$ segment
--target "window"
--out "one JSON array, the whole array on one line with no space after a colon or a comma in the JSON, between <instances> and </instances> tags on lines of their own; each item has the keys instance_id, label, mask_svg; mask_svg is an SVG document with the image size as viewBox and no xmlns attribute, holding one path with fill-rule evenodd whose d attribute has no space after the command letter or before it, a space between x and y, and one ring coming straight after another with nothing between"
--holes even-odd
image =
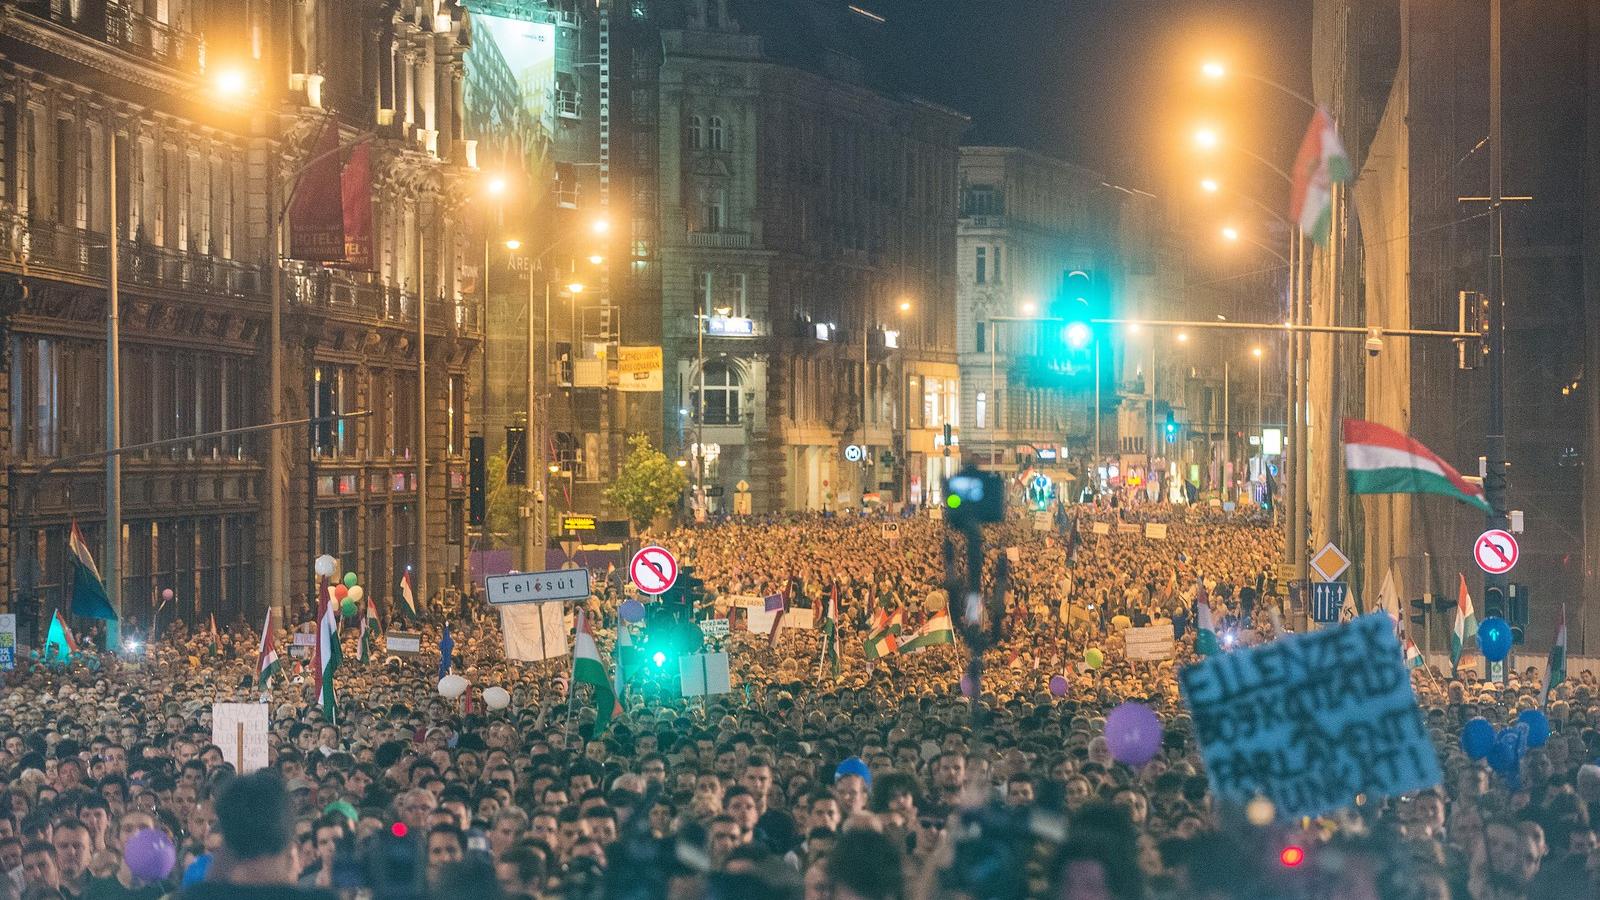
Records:
<instances>
[{"instance_id":1,"label":"window","mask_svg":"<svg viewBox=\"0 0 1600 900\"><path fill-rule=\"evenodd\" d=\"M571 75L566 73L557 73L556 80L555 106L558 117L568 119L576 119L580 117L580 94L577 84Z\"/></svg>"},{"instance_id":2,"label":"window","mask_svg":"<svg viewBox=\"0 0 1600 900\"><path fill-rule=\"evenodd\" d=\"M563 208L576 209L579 203L579 186L576 166L569 163L555 163L555 192L558 205Z\"/></svg>"},{"instance_id":3,"label":"window","mask_svg":"<svg viewBox=\"0 0 1600 900\"><path fill-rule=\"evenodd\" d=\"M993 249L993 281L999 284L1002 280L1002 249L1000 245L996 245Z\"/></svg>"},{"instance_id":4,"label":"window","mask_svg":"<svg viewBox=\"0 0 1600 900\"><path fill-rule=\"evenodd\" d=\"M703 385L693 398L695 409L702 414L702 423L713 425L735 425L740 423L740 409L741 387L739 376L733 367L723 361L713 361L706 364L703 373Z\"/></svg>"},{"instance_id":5,"label":"window","mask_svg":"<svg viewBox=\"0 0 1600 900\"><path fill-rule=\"evenodd\" d=\"M986 322L980 322L975 323L975 352L983 352L986 350Z\"/></svg>"},{"instance_id":6,"label":"window","mask_svg":"<svg viewBox=\"0 0 1600 900\"><path fill-rule=\"evenodd\" d=\"M698 115L694 115L690 117L689 124L688 139L690 148L694 150L702 149L704 145L704 125L702 117Z\"/></svg>"},{"instance_id":7,"label":"window","mask_svg":"<svg viewBox=\"0 0 1600 900\"><path fill-rule=\"evenodd\" d=\"M349 379L348 370L343 367L324 365L316 368L313 373L314 388L312 416L319 418L345 412L349 408L347 391ZM351 422L341 418L317 425L317 447L319 456L341 457L349 455L354 448L349 438Z\"/></svg>"},{"instance_id":8,"label":"window","mask_svg":"<svg viewBox=\"0 0 1600 900\"><path fill-rule=\"evenodd\" d=\"M447 430L448 442L447 453L453 455L463 452L465 448L464 431L466 407L464 391L464 380L462 376L452 373L448 377L448 395L449 401Z\"/></svg>"},{"instance_id":9,"label":"window","mask_svg":"<svg viewBox=\"0 0 1600 900\"><path fill-rule=\"evenodd\" d=\"M986 283L987 264L987 248L982 246L976 247L975 270L975 280L977 284L982 284Z\"/></svg>"},{"instance_id":10,"label":"window","mask_svg":"<svg viewBox=\"0 0 1600 900\"><path fill-rule=\"evenodd\" d=\"M722 188L707 189L704 216L704 230L710 232L721 232L726 226L726 205L727 191Z\"/></svg>"},{"instance_id":11,"label":"window","mask_svg":"<svg viewBox=\"0 0 1600 900\"><path fill-rule=\"evenodd\" d=\"M710 271L701 271L696 274L696 304L700 315L710 315L713 307L714 274Z\"/></svg>"},{"instance_id":12,"label":"window","mask_svg":"<svg viewBox=\"0 0 1600 900\"><path fill-rule=\"evenodd\" d=\"M724 134L724 122L720 116L711 116L708 121L707 128L707 148L713 151L721 151L725 149Z\"/></svg>"},{"instance_id":13,"label":"window","mask_svg":"<svg viewBox=\"0 0 1600 900\"><path fill-rule=\"evenodd\" d=\"M975 407L976 428L983 429L987 427L987 394L983 391L976 392Z\"/></svg>"}]
</instances>

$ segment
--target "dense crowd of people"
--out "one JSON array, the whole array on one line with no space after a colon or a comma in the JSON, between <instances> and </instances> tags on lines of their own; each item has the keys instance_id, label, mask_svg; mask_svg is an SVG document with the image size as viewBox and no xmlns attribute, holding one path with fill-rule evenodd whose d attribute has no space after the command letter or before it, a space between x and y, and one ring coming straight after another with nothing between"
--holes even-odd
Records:
<instances>
[{"instance_id":1,"label":"dense crowd of people","mask_svg":"<svg viewBox=\"0 0 1600 900\"><path fill-rule=\"evenodd\" d=\"M1363 897L1486 900L1595 896L1600 847L1600 686L1586 673L1558 687L1548 709L1552 739L1526 756L1515 785L1465 756L1458 743L1462 723L1479 714L1501 724L1538 702L1539 685L1521 676L1499 686L1422 667L1412 677L1446 776L1439 787L1400 797L1370 797L1326 818L1285 824L1214 799L1174 673L1193 659L1193 597L1202 589L1244 643L1271 640L1282 619L1268 571L1281 546L1275 530L1245 516L1184 508L1139 511L1138 518L1168 525L1164 539L1124 532L1128 511L1080 509L1046 532L1021 519L988 530L989 582L1006 560L1003 626L978 685L962 684L967 648L959 643L867 662L862 641L878 609L903 609L909 631L948 604L943 524L907 518L890 541L875 518L797 517L652 534L694 568L710 590L705 616L730 616L731 693L682 701L671 683L624 672L623 713L602 726L586 695L572 696L572 658L507 663L496 619L482 614L451 621L454 670L473 686L458 700L438 692L440 616L407 625L423 633L421 656L358 661L353 626L335 679L340 715L328 722L300 659L264 691L256 682L257 634L236 631L213 653L209 636L176 628L135 655L79 654L67 667L24 658L0 697L0 898L343 897L982 898L1176 898ZM822 631L790 627L773 639L745 632L734 598L777 594L815 610L836 596L840 613L840 672L822 664ZM212 703L253 701L267 694L270 716L268 767L245 776L212 737ZM1137 769L1114 760L1104 733L1106 711L1131 698L1150 706L1166 726L1159 755ZM1178 637L1173 660L1129 661L1121 643L1124 628L1166 622ZM127 846L150 828L171 840L176 858L169 875L153 877ZM587 604L608 661L620 594L600 588ZM509 690L506 708L489 709L483 690Z\"/></svg>"}]
</instances>

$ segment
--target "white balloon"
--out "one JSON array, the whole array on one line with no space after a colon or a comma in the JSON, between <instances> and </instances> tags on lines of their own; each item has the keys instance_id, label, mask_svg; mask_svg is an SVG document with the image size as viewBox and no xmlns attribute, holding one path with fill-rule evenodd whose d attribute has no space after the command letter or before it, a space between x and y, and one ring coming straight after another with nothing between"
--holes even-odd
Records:
<instances>
[{"instance_id":1,"label":"white balloon","mask_svg":"<svg viewBox=\"0 0 1600 900\"><path fill-rule=\"evenodd\" d=\"M443 677L438 684L438 691L441 696L447 699L457 699L467 690L470 685L464 677L452 673Z\"/></svg>"},{"instance_id":2,"label":"white balloon","mask_svg":"<svg viewBox=\"0 0 1600 900\"><path fill-rule=\"evenodd\" d=\"M316 575L326 578L331 578L334 574L337 564L335 558L330 555L325 554L318 557L315 562L314 569Z\"/></svg>"},{"instance_id":3,"label":"white balloon","mask_svg":"<svg viewBox=\"0 0 1600 900\"><path fill-rule=\"evenodd\" d=\"M357 585L348 589L347 598L358 603L364 598L364 587Z\"/></svg>"},{"instance_id":4,"label":"white balloon","mask_svg":"<svg viewBox=\"0 0 1600 900\"><path fill-rule=\"evenodd\" d=\"M498 710L506 708L511 703L511 695L505 688L498 686L493 686L483 690L483 698L487 707L492 710Z\"/></svg>"}]
</instances>

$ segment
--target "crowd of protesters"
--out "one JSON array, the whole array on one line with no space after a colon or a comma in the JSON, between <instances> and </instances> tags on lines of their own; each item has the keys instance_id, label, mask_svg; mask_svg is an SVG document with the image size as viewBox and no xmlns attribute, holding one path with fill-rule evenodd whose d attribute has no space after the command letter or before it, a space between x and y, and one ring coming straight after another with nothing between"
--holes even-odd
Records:
<instances>
[{"instance_id":1,"label":"crowd of protesters","mask_svg":"<svg viewBox=\"0 0 1600 900\"><path fill-rule=\"evenodd\" d=\"M1548 709L1552 739L1527 755L1515 786L1460 751L1461 724L1479 714L1501 724L1538 702L1539 686L1524 675L1502 686L1419 668L1413 680L1446 776L1440 787L1403 797L1367 799L1325 819L1284 824L1213 800L1174 672L1193 658L1192 597L1201 588L1244 643L1271 639L1279 600L1267 573L1280 548L1275 531L1251 519L1198 510L1140 512L1169 526L1163 540L1119 530L1125 511L1080 512L1045 533L1020 520L990 529L990 558L1009 560L1003 629L979 685L961 685L967 649L959 643L866 663L861 639L878 607L903 608L911 628L946 604L942 524L909 518L889 541L875 519L808 517L676 531L651 536L694 566L711 594L705 615L728 615L732 597L783 593L795 607L839 599L841 662L837 675L822 662L820 630L783 629L775 639L746 633L733 612L730 694L684 701L659 680L626 684L622 714L601 727L587 696L571 697L571 657L519 664L504 660L497 620L485 614L452 620L454 671L473 685L459 700L439 696L439 615L406 624L424 634L419 658L358 660L352 627L336 677L339 717L327 722L305 665L295 658L265 691L256 683L257 634L231 633L213 653L211 636L174 630L133 655L80 654L66 667L23 658L0 697L0 899L74 897L631 897L880 900L945 897L1176 898L1350 897L1485 900L1595 896L1600 853L1600 687L1586 672L1558 687ZM270 698L269 768L244 776L211 737L211 704L254 700ZM1130 698L1151 706L1166 726L1160 755L1137 769L1113 760L1104 733L1106 711ZM125 844L151 827L171 838L177 861L166 879L142 879L124 857ZM1121 648L1124 627L1172 622L1178 650L1171 661L1130 662ZM618 592L602 588L588 603L608 660ZM505 709L488 709L482 690L498 685L511 693Z\"/></svg>"}]
</instances>

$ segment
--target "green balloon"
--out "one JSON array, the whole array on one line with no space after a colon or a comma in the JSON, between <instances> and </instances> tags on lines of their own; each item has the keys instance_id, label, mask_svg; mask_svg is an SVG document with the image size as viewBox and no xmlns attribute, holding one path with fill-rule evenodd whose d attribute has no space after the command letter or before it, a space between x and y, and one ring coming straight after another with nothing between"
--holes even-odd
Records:
<instances>
[{"instance_id":1,"label":"green balloon","mask_svg":"<svg viewBox=\"0 0 1600 900\"><path fill-rule=\"evenodd\" d=\"M346 572L343 578L343 582L346 587L355 587L358 583L359 580L356 573L352 572Z\"/></svg>"},{"instance_id":2,"label":"green balloon","mask_svg":"<svg viewBox=\"0 0 1600 900\"><path fill-rule=\"evenodd\" d=\"M352 600L347 598L341 603L341 609L342 615L346 618L352 618L356 615L357 609L356 603Z\"/></svg>"}]
</instances>

